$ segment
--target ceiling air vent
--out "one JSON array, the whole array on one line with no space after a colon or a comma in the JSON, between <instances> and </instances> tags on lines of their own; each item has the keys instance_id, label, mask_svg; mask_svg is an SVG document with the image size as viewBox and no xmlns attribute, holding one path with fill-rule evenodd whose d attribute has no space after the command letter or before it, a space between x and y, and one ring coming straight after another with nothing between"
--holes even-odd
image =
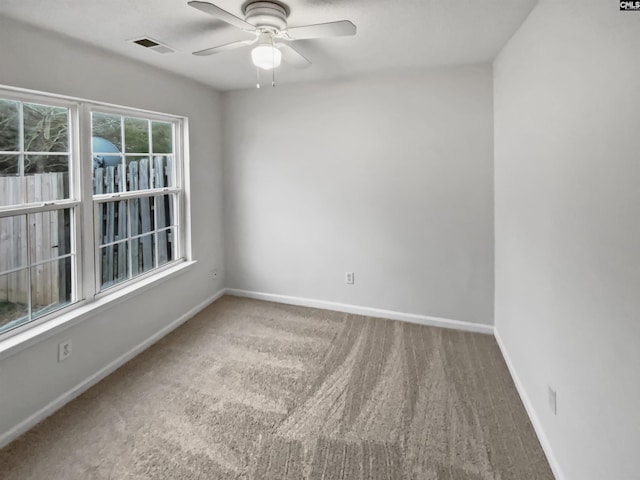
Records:
<instances>
[{"instance_id":1,"label":"ceiling air vent","mask_svg":"<svg viewBox=\"0 0 640 480\"><path fill-rule=\"evenodd\" d=\"M162 54L175 52L175 50L170 47L148 37L144 37L132 41L134 43L141 46Z\"/></svg>"}]
</instances>

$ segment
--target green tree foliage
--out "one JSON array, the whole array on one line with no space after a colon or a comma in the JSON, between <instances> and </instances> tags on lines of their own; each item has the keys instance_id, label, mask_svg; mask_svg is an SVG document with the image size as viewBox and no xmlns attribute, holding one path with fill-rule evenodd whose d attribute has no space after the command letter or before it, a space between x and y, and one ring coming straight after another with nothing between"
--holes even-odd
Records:
<instances>
[{"instance_id":1,"label":"green tree foliage","mask_svg":"<svg viewBox=\"0 0 640 480\"><path fill-rule=\"evenodd\" d=\"M172 129L171 124L163 122L152 122L152 140L153 152L158 154L167 153L173 153L173 146Z\"/></svg>"},{"instance_id":2,"label":"green tree foliage","mask_svg":"<svg viewBox=\"0 0 640 480\"><path fill-rule=\"evenodd\" d=\"M149 154L149 121L128 117L124 117L124 134L125 152L129 154ZM93 113L93 136L104 138L114 145L122 152L122 117L108 114ZM152 150L154 154L166 154L173 153L173 147L172 128L170 123L151 121Z\"/></svg>"},{"instance_id":3,"label":"green tree foliage","mask_svg":"<svg viewBox=\"0 0 640 480\"><path fill-rule=\"evenodd\" d=\"M147 120L125 117L125 145L126 153L149 153L149 123Z\"/></svg>"},{"instance_id":4,"label":"green tree foliage","mask_svg":"<svg viewBox=\"0 0 640 480\"><path fill-rule=\"evenodd\" d=\"M119 151L122 151L122 138L121 123L122 117L117 115L113 115L98 113L94 113L92 116L92 136L101 137L110 142L117 147Z\"/></svg>"}]
</instances>

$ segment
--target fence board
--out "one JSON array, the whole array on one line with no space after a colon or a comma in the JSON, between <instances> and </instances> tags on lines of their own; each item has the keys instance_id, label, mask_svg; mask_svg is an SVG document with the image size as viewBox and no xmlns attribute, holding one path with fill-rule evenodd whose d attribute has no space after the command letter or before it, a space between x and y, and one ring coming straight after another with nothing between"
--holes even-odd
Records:
<instances>
[{"instance_id":1,"label":"fence board","mask_svg":"<svg viewBox=\"0 0 640 480\"><path fill-rule=\"evenodd\" d=\"M150 234L140 238L140 243L142 246L142 272L146 271L154 266L152 246L152 240ZM153 218L153 212L150 198L140 198L141 216L140 220L142 228L142 232L147 232L151 231L151 222ZM140 190L149 189L149 158L141 158L139 168L140 173L139 178L139 184Z\"/></svg>"},{"instance_id":2,"label":"fence board","mask_svg":"<svg viewBox=\"0 0 640 480\"><path fill-rule=\"evenodd\" d=\"M102 243L110 243L114 241L115 234L114 230L115 224L115 210L113 202L108 202L102 205L105 213L103 234L104 238ZM105 254L102 259L102 284L110 284L114 279L113 259L114 255L114 246L111 245L104 248ZM115 169L112 165L106 168L105 185L105 193L114 193L115 189Z\"/></svg>"},{"instance_id":3,"label":"fence board","mask_svg":"<svg viewBox=\"0 0 640 480\"><path fill-rule=\"evenodd\" d=\"M117 258L113 260L116 266L115 278L120 281L126 279L128 275L127 271L128 255L127 226L127 200L118 201L117 220L117 231L116 240L126 240L118 244L115 253ZM125 191L125 167L120 163L115 169L116 185L117 191Z\"/></svg>"},{"instance_id":4,"label":"fence board","mask_svg":"<svg viewBox=\"0 0 640 480\"><path fill-rule=\"evenodd\" d=\"M13 221L10 224L9 232L10 238L16 238L17 242L12 242L8 248L12 249L11 255L14 256L14 265L23 265L23 262L26 263L26 242L24 242L20 224L22 217L13 217ZM21 203L22 178L18 177L7 177L8 185L7 191L8 193L8 199L12 204ZM24 294L18 280L18 274L13 274L9 276L7 298L11 302L19 302Z\"/></svg>"},{"instance_id":5,"label":"fence board","mask_svg":"<svg viewBox=\"0 0 640 480\"><path fill-rule=\"evenodd\" d=\"M57 232L56 240L58 245L57 252L69 252L70 240L70 226L67 228L64 211L58 211L56 217L57 222L55 226L52 225L52 231ZM58 268L57 282L58 300L61 302L65 301L67 297L67 293L70 289L71 285L71 279L66 277L70 274L65 267ZM63 175L58 175L56 183L56 188L58 192L62 192L64 198L67 198L67 192L64 191L68 182L65 182Z\"/></svg>"},{"instance_id":6,"label":"fence board","mask_svg":"<svg viewBox=\"0 0 640 480\"><path fill-rule=\"evenodd\" d=\"M28 222L28 243L29 255L32 263L38 261L41 255L40 247L38 245L36 239L41 237L41 230L42 214L33 214L27 216ZM30 175L25 177L26 192L28 197L31 202L41 201L40 189L36 187L36 176ZM31 268L31 275L34 280L31 284L32 286L31 299L32 303L41 297L42 286L40 282L35 282L36 278L36 271L41 269L41 267Z\"/></svg>"},{"instance_id":7,"label":"fence board","mask_svg":"<svg viewBox=\"0 0 640 480\"><path fill-rule=\"evenodd\" d=\"M166 210L166 195L160 195L155 197L156 230L167 227ZM154 159L154 184L156 188L161 188L165 187L164 158L160 156L156 156ZM156 235L157 254L158 260L158 266L167 262L167 237L165 233Z\"/></svg>"},{"instance_id":8,"label":"fence board","mask_svg":"<svg viewBox=\"0 0 640 480\"><path fill-rule=\"evenodd\" d=\"M94 193L96 194L100 194L104 193L104 169L102 168L98 168L94 170Z\"/></svg>"},{"instance_id":9,"label":"fence board","mask_svg":"<svg viewBox=\"0 0 640 480\"><path fill-rule=\"evenodd\" d=\"M49 281L51 276L51 263L40 264L36 269L36 276L32 280L32 285L35 281L36 286L35 290L36 294L33 301L36 305L45 306L51 304L51 294ZM39 213L40 217L36 223L36 232L38 236L30 240L36 244L36 249L38 257L38 261L43 261L51 258L51 240L47 224L50 216L49 212ZM35 183L40 201L45 201L50 200L50 183L48 180L48 175L36 174Z\"/></svg>"},{"instance_id":10,"label":"fence board","mask_svg":"<svg viewBox=\"0 0 640 480\"><path fill-rule=\"evenodd\" d=\"M130 199L130 221L131 235L137 235L140 230L140 226L139 222L140 216L140 203L138 199ZM128 165L129 173L129 180L130 190L134 191L139 189L139 175L138 162L132 162ZM130 243L132 266L131 264L132 276L138 275L140 273L138 241Z\"/></svg>"},{"instance_id":11,"label":"fence board","mask_svg":"<svg viewBox=\"0 0 640 480\"><path fill-rule=\"evenodd\" d=\"M26 216L14 216L10 225L10 232L11 238L15 238L16 241L12 243L7 247L14 250L10 253L14 256L14 265L18 265L22 266L27 264L28 247L24 233L23 227L29 228L26 222ZM26 297L27 293L23 285L21 285L19 274L12 274L9 278L8 295L8 300L17 303L27 303ZM14 196L16 191L20 191L20 184L16 185L17 181L10 186ZM21 182L23 179L17 179Z\"/></svg>"},{"instance_id":12,"label":"fence board","mask_svg":"<svg viewBox=\"0 0 640 480\"><path fill-rule=\"evenodd\" d=\"M167 173L166 173L169 180L170 187L175 185L174 180L174 158L172 155L167 157L167 167L166 165ZM169 204L169 209L168 207L170 223L173 224L175 221L174 210L174 206L173 195Z\"/></svg>"},{"instance_id":13,"label":"fence board","mask_svg":"<svg viewBox=\"0 0 640 480\"><path fill-rule=\"evenodd\" d=\"M14 256L14 249L12 245L13 241L12 229L13 227L13 218L6 218L0 221L0 271L4 271L8 269ZM9 289L9 275L0 275L0 301L8 301ZM0 177L0 205L4 205L7 198L7 187L8 183L4 177Z\"/></svg>"},{"instance_id":14,"label":"fence board","mask_svg":"<svg viewBox=\"0 0 640 480\"><path fill-rule=\"evenodd\" d=\"M127 238L127 233L126 229L127 225L127 201L119 201L118 204L117 233L116 240L122 240ZM123 245L127 245L127 242L118 244L117 265L117 278L126 278L127 274L127 263L126 246L123 252Z\"/></svg>"}]
</instances>

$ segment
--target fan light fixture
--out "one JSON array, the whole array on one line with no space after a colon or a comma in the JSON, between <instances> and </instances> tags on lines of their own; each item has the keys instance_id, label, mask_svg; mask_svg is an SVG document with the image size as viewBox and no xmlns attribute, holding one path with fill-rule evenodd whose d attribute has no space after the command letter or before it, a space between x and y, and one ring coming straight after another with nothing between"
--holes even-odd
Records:
<instances>
[{"instance_id":1,"label":"fan light fixture","mask_svg":"<svg viewBox=\"0 0 640 480\"><path fill-rule=\"evenodd\" d=\"M240 40L207 48L192 53L198 56L207 56L252 45L254 47L251 54L252 62L256 69L259 84L260 70L269 70L273 73L282 61L296 68L308 68L312 63L306 58L292 45L292 41L319 38L349 36L355 35L357 30L356 26L348 20L344 20L308 25L289 27L287 20L290 12L289 7L281 0L246 0L242 9L243 18L239 17L208 1L196 0L189 0L189 6L248 33L254 34L257 38L246 40ZM275 75L271 78L273 85Z\"/></svg>"},{"instance_id":2,"label":"fan light fixture","mask_svg":"<svg viewBox=\"0 0 640 480\"><path fill-rule=\"evenodd\" d=\"M263 31L258 38L258 44L251 52L252 61L255 66L264 70L271 70L278 67L281 63L282 55L281 51L275 47L273 39L274 34L273 32Z\"/></svg>"},{"instance_id":3,"label":"fan light fixture","mask_svg":"<svg viewBox=\"0 0 640 480\"><path fill-rule=\"evenodd\" d=\"M280 50L271 44L261 44L253 49L251 53L252 61L256 67L266 70L270 70L277 67L281 64L282 54Z\"/></svg>"}]
</instances>

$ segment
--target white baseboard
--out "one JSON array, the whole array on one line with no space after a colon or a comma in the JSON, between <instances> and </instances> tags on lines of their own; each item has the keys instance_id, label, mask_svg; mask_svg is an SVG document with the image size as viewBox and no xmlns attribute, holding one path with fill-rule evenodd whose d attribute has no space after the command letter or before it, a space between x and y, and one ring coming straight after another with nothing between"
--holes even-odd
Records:
<instances>
[{"instance_id":1,"label":"white baseboard","mask_svg":"<svg viewBox=\"0 0 640 480\"><path fill-rule=\"evenodd\" d=\"M361 315L402 321L424 325L475 332L486 334L493 334L493 326L443 318L421 315L374 308L306 298L275 294L243 290L239 289L227 288L224 293L234 296L250 298L275 302L349 313Z\"/></svg>"},{"instance_id":2,"label":"white baseboard","mask_svg":"<svg viewBox=\"0 0 640 480\"><path fill-rule=\"evenodd\" d=\"M8 444L43 420L90 388L165 336L222 296L226 293L223 289L199 304L139 344L69 390L61 395L41 409L6 432L0 434L0 449Z\"/></svg>"},{"instance_id":3,"label":"white baseboard","mask_svg":"<svg viewBox=\"0 0 640 480\"><path fill-rule=\"evenodd\" d=\"M494 335L501 352L515 385L521 399L533 426L556 480L566 480L566 479L552 449L531 401L525 390L524 386L516 372L515 367L510 358L505 345L502 340L498 330L494 328Z\"/></svg>"}]
</instances>

